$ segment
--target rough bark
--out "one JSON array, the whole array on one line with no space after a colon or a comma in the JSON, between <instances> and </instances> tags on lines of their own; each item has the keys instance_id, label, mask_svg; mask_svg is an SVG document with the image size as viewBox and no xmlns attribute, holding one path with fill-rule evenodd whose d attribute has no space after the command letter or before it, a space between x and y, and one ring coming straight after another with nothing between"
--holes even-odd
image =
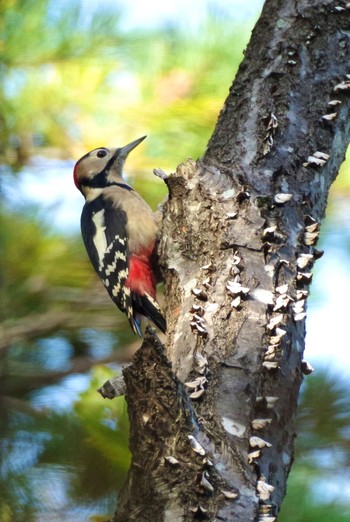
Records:
<instances>
[{"instance_id":1,"label":"rough bark","mask_svg":"<svg viewBox=\"0 0 350 522\"><path fill-rule=\"evenodd\" d=\"M267 0L202 161L189 161L166 179L170 196L164 208L161 255L166 277L165 294L167 306L168 332L164 354L159 340L149 332L132 365L124 372L131 425L131 445L133 461L114 521L187 521L197 519L271 522L275 520L286 491L286 482L293 458L294 419L302 374L310 371L303 359L306 303L313 262L321 255L315 248L330 186L344 157L350 134L349 105L350 12L348 3L313 0Z\"/></svg>"}]
</instances>

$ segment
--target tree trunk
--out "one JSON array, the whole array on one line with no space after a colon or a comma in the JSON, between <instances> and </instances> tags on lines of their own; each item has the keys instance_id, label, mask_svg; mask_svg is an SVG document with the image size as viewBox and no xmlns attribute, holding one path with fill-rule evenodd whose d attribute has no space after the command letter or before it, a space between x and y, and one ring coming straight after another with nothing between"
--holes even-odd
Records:
<instances>
[{"instance_id":1,"label":"tree trunk","mask_svg":"<svg viewBox=\"0 0 350 522\"><path fill-rule=\"evenodd\" d=\"M310 373L310 367L303 360L306 306L312 265L321 254L315 247L326 205L328 190L337 173L349 141L350 47L350 4L343 1L292 0L267 0L203 158L198 163L190 160L166 179L170 197L165 205L160 252L166 280L165 293L168 328L166 347L149 331L131 366L124 371L131 426L132 465L113 521L188 521L198 519L272 522L276 518L286 491L286 482L293 458L294 420L302 373Z\"/></svg>"}]
</instances>

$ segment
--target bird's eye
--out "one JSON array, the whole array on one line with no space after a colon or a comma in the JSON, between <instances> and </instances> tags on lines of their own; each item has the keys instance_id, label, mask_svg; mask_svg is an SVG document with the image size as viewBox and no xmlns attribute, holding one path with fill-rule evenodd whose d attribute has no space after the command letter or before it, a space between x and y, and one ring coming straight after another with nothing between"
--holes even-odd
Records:
<instances>
[{"instance_id":1,"label":"bird's eye","mask_svg":"<svg viewBox=\"0 0 350 522\"><path fill-rule=\"evenodd\" d=\"M97 153L97 157L102 158L106 156L107 155L107 151L105 150L99 150Z\"/></svg>"}]
</instances>

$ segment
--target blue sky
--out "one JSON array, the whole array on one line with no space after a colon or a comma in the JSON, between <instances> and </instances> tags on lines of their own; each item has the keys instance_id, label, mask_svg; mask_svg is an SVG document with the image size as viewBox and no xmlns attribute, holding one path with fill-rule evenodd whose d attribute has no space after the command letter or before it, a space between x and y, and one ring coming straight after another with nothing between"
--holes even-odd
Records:
<instances>
[{"instance_id":1,"label":"blue sky","mask_svg":"<svg viewBox=\"0 0 350 522\"><path fill-rule=\"evenodd\" d=\"M256 17L264 2L263 0L228 0L170 0L166 1L154 0L150 0L146 2L143 0L132 0L128 2L117 2L114 0L97 0L96 5L103 5L107 3L117 6L121 5L124 14L123 18L127 28L136 27L154 27L161 23L170 22L190 28L197 28L206 16L207 10L224 12L229 18L243 21L252 17ZM89 6L92 0L85 0Z\"/></svg>"},{"instance_id":2,"label":"blue sky","mask_svg":"<svg viewBox=\"0 0 350 522\"><path fill-rule=\"evenodd\" d=\"M146 2L143 0L130 0L126 2L119 0L83 0L88 13L93 5L96 10L106 5L111 5L118 9L119 7L123 15L123 24L126 29L144 27L154 27L160 24L169 23L186 26L191 28L198 27L205 18L208 11L213 12L217 11L222 12L229 18L233 20L242 21L252 18L256 18L265 0L220 0L150 0Z\"/></svg>"}]
</instances>

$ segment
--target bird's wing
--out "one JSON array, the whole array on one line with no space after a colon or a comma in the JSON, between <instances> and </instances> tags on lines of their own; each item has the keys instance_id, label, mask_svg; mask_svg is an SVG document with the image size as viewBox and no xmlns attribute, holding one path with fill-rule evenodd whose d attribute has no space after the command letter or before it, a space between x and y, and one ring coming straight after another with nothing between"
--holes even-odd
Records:
<instances>
[{"instance_id":1,"label":"bird's wing","mask_svg":"<svg viewBox=\"0 0 350 522\"><path fill-rule=\"evenodd\" d=\"M124 286L129 274L129 252L127 240L126 225L127 218L125 212L111 204L108 200L100 196L94 200L85 204L82 215L81 224L82 236L91 261L114 303L126 314L135 333L141 335L139 323L134 317L130 288Z\"/></svg>"}]
</instances>

